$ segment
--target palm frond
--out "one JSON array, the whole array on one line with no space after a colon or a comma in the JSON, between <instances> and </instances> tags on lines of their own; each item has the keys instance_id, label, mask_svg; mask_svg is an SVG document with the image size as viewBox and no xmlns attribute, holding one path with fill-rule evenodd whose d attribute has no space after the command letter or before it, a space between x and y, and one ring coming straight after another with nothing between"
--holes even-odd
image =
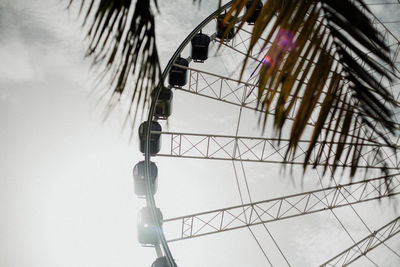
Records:
<instances>
[{"instance_id":1,"label":"palm frond","mask_svg":"<svg viewBox=\"0 0 400 267\"><path fill-rule=\"evenodd\" d=\"M351 159L351 174L354 175L366 140L373 142L380 140L394 148L386 133L394 133L397 126L393 121L390 106L398 106L391 94L381 83L376 74L391 82L395 77L389 51L382 36L373 26L367 15L370 12L362 0L319 0L289 1L267 0L263 6L253 28L248 51L241 72L243 74L248 59L258 43L263 40L262 49L269 48L265 52L258 82L258 102L265 109L264 126L270 110L275 109L273 124L279 136L286 125L289 114L295 114L289 133L290 142L286 154L287 161L295 156L301 138L308 132L310 143L305 156L304 167L313 164L324 163L326 167L333 164L335 170L340 161ZM150 0L137 0L135 4L130 0L82 0L80 9L85 15L84 25L90 26L87 35L90 43L87 55L93 59L93 64L104 63L104 68L101 77L108 77L113 92L110 103L116 103L124 92L128 91L131 95L130 111L136 104L136 112L150 96L151 91L159 80L161 73L155 40L154 19ZM236 22L245 9L247 0L236 0L226 14L223 22L229 25L226 32L232 27L241 28L245 20L254 11L257 1L248 9L240 23ZM307 128L308 123L316 112L316 120L310 134ZM377 155L384 171L386 163L378 148ZM354 145L348 149L344 145L349 141ZM316 156L312 163L310 159L314 151ZM154 6L158 10L157 1L153 0ZM317 146L317 140L322 140L322 145ZM200 4L200 0L192 0Z\"/></svg>"},{"instance_id":2,"label":"palm frond","mask_svg":"<svg viewBox=\"0 0 400 267\"><path fill-rule=\"evenodd\" d=\"M89 25L87 36L89 40L89 47L86 54L93 60L93 65L99 65L103 64L104 68L100 76L103 78L107 77L113 92L110 101L111 108L117 103L122 94L127 91L131 94L130 113L133 106L136 105L136 110L133 114L137 113L139 106L144 106L145 101L149 98L151 92L160 78L161 73L155 39L154 16L151 9L150 0L137 0L134 7L132 0L99 0L101 1L90 0L87 4L85 0L81 0L80 13L86 8L84 16L84 25ZM158 10L157 0L153 0L154 5ZM70 4L74 1L75 0L70 0Z\"/></svg>"},{"instance_id":3,"label":"palm frond","mask_svg":"<svg viewBox=\"0 0 400 267\"><path fill-rule=\"evenodd\" d=\"M304 162L304 168L311 164L315 166L324 161L326 171L328 165L333 165L333 173L341 160L347 163L350 158L351 177L355 174L366 139L374 142L380 140L395 149L394 145L386 135L387 131L393 134L397 127L393 120L391 107L397 107L397 103L389 92L377 78L376 73L391 83L395 77L393 70L394 66L390 59L390 51L381 35L373 26L368 16L369 11L363 1L336 0L324 0L284 1L270 0L265 2L253 29L249 47L241 72L242 77L248 59L260 40L264 40L262 46L264 50L269 45L264 57L258 80L258 99L265 111L264 127L269 111L275 109L274 126L280 137L290 113L295 113L289 136L290 140L285 156L288 161L295 156L300 138L304 136L313 112L317 112L316 120L311 135ZM237 19L242 12L247 0L236 0L228 12L225 21L231 27L235 26L235 21L228 21L227 17ZM381 153L376 153L384 172L387 165ZM248 9L243 17L249 17L254 10ZM344 147L348 139L353 145L349 148ZM244 19L236 26L239 30L243 25ZM313 163L310 159L314 151L316 156ZM317 147L317 140L322 140L322 144Z\"/></svg>"}]
</instances>

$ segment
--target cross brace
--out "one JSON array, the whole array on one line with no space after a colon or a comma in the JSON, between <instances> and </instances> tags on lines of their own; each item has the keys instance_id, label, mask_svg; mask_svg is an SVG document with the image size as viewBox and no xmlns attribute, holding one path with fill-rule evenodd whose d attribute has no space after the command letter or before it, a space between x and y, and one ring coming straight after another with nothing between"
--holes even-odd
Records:
<instances>
[{"instance_id":1,"label":"cross brace","mask_svg":"<svg viewBox=\"0 0 400 267\"><path fill-rule=\"evenodd\" d=\"M278 147L278 138L269 138L220 135L197 134L191 133L169 132L159 132L153 131L152 134L162 134L164 143L168 139L169 146L163 146L163 150L156 156L203 159L224 160L231 160L255 162L275 163L291 165L303 165L305 152L308 149L309 141L305 140L300 140L296 155L289 161L285 156L286 150L290 140L282 138ZM310 159L311 165L320 166L334 166L329 162L331 158L317 158L319 148L325 149L329 146L337 146L338 142L329 143L323 147L322 142L318 142ZM370 150L366 153L376 153L379 151L387 150L387 155L391 155L394 153L384 144L376 143L365 141L364 148ZM382 166L376 162L368 162L365 158L358 163L358 168L380 169ZM343 168L353 166L350 158L347 162L339 162L337 166ZM391 165L387 165L388 170L392 169L397 170L398 163L394 161L387 162ZM345 149L352 149L351 143L345 142Z\"/></svg>"},{"instance_id":2,"label":"cross brace","mask_svg":"<svg viewBox=\"0 0 400 267\"><path fill-rule=\"evenodd\" d=\"M352 246L337 255L321 265L319 266L347 266L373 249L377 247L387 240L400 232L400 216L393 220L364 238Z\"/></svg>"},{"instance_id":3,"label":"cross brace","mask_svg":"<svg viewBox=\"0 0 400 267\"><path fill-rule=\"evenodd\" d=\"M165 231L168 242L186 239L251 226L304 215L341 207L400 194L400 172L392 175L327 188L256 202L188 215L164 220L163 227Z\"/></svg>"}]
</instances>

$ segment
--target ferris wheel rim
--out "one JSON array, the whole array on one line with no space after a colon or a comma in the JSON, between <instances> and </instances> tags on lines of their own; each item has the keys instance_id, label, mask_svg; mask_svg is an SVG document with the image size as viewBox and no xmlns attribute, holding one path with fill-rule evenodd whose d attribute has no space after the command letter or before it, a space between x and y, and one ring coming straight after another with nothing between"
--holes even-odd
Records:
<instances>
[{"instance_id":1,"label":"ferris wheel rim","mask_svg":"<svg viewBox=\"0 0 400 267\"><path fill-rule=\"evenodd\" d=\"M147 119L147 125L145 128L145 150L144 154L145 156L144 173L146 188L146 205L150 208L153 221L156 223L157 235L162 247L168 263L171 267L175 267L176 265L161 226L157 219L157 208L152 191L150 177L150 146L151 124L153 120L155 110L156 102L164 85L164 82L173 64L180 54L190 41L200 30L221 13L233 5L234 0L224 5L211 14L205 19L190 33L176 50L162 73L161 78L155 90L154 96L151 102ZM161 254L158 248L156 247L157 254Z\"/></svg>"}]
</instances>

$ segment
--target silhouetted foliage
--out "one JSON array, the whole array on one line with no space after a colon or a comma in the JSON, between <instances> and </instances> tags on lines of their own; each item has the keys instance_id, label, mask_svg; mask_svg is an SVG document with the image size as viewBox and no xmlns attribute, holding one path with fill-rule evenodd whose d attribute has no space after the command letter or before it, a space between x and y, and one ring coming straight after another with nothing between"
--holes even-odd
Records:
<instances>
[{"instance_id":1,"label":"silhouetted foliage","mask_svg":"<svg viewBox=\"0 0 400 267\"><path fill-rule=\"evenodd\" d=\"M304 169L310 164L310 158L313 152L317 155L313 163L315 167L325 153L325 172L329 165L333 165L333 173L340 161L350 159L351 176L355 174L365 142L384 143L396 150L395 145L386 136L387 132L394 134L398 126L393 122L391 108L398 105L391 94L376 77L377 73L390 83L395 77L389 51L381 34L375 30L368 16L370 11L363 1L337 0L315 0L293 1L267 0L264 5L254 25L248 51L242 69L243 74L248 58L258 42L262 41L265 53L258 80L258 104L266 111L263 120L264 126L271 110L275 109L274 124L279 137L289 115L294 113L294 120L290 132L290 140L286 155L286 160L291 160L294 155L313 113L318 115L313 127L304 163ZM126 90L132 91L131 108L142 106L159 80L161 72L155 43L154 18L150 0L102 0L98 1L90 0L85 13L85 24L90 23L88 34L90 41L88 55L93 59L93 63L106 62L104 72L111 74L111 89L117 97ZM233 27L240 29L251 15L259 1L254 1L251 7L245 13L246 0L236 0L225 16L224 23L229 26L226 33ZM378 146L374 160L380 164L382 171L386 171L386 161ZM156 0L153 0L154 7L158 9ZM81 0L83 8L86 0ZM316 146L318 140L322 145Z\"/></svg>"}]
</instances>

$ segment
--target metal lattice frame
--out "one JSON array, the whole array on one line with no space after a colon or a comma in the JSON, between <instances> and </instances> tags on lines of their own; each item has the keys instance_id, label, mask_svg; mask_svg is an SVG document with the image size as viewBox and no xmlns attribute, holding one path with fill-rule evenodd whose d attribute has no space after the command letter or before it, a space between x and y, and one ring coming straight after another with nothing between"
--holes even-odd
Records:
<instances>
[{"instance_id":1,"label":"metal lattice frame","mask_svg":"<svg viewBox=\"0 0 400 267\"><path fill-rule=\"evenodd\" d=\"M352 246L337 255L321 265L319 266L345 266L349 265L375 248L382 244L386 241L400 232L400 217L398 217L393 220L364 238Z\"/></svg>"},{"instance_id":2,"label":"metal lattice frame","mask_svg":"<svg viewBox=\"0 0 400 267\"><path fill-rule=\"evenodd\" d=\"M381 177L358 182L321 189L252 203L178 217L164 220L164 227L170 232L174 232L174 235L166 236L169 242L202 236L246 227L305 215L369 201L388 197L400 194L400 174L390 175L391 187L390 191L386 185L386 177Z\"/></svg>"},{"instance_id":3,"label":"metal lattice frame","mask_svg":"<svg viewBox=\"0 0 400 267\"><path fill-rule=\"evenodd\" d=\"M179 87L173 87L174 89L219 101L229 104L260 112L265 112L257 104L257 96L253 89L257 85L251 81L243 81L194 68L177 65L173 65L189 70L189 81L187 86ZM293 120L293 110L288 116L288 120ZM400 104L400 92L396 97L397 104ZM274 111L272 108L268 114L274 115ZM389 88L399 85L400 84L394 83ZM308 125L312 126L315 124L309 121ZM396 45L396 49L400 49L400 45ZM263 94L265 94L269 91L266 89ZM299 97L297 98L300 100L303 98ZM400 124L397 123L398 127Z\"/></svg>"},{"instance_id":4,"label":"metal lattice frame","mask_svg":"<svg viewBox=\"0 0 400 267\"><path fill-rule=\"evenodd\" d=\"M387 177L383 177L296 194L259 202L254 202L237 206L179 217L164 221L164 229L179 228L180 232L174 237L167 236L168 241L174 241L224 231L236 229L328 210L400 194L398 173L390 175L391 187L387 187ZM303 164L302 158L307 148L301 146L293 162L284 161L285 144L286 140L282 140L279 148L274 145L274 138L243 137L173 132L160 132L163 136L168 138L170 150L166 153L161 153L156 156L225 160L246 161L287 164ZM240 81L227 77L189 67L189 82L188 86L176 89L244 108L261 111L257 106L255 93L247 94L255 87L252 81ZM394 235L398 233L397 219L376 231L347 250L332 259L338 262L344 258L344 264L349 264ZM163 73L163 82L173 63L184 48L198 31L216 17L217 13L213 13L197 27L185 40L174 54ZM243 30L237 35L240 40L222 44L240 55L246 52L246 41L250 33ZM396 62L400 49L400 43L397 39L385 26L380 30L395 51L393 61ZM366 147L370 147L366 153L382 151L387 158L395 156L386 148L368 138ZM167 257L170 266L176 266L170 252L161 225L159 235L164 252ZM152 120L154 112L154 100L157 99L162 87L162 81L157 89L150 110L148 120ZM358 167L365 168L379 168L376 162L369 162L364 159ZM153 210L157 207L148 189L147 203ZM391 161L389 170L398 170L399 164L396 157L396 161ZM146 175L148 178L150 155L146 153ZM330 159L324 159L315 166L331 166L323 163ZM342 162L338 167L348 167L350 163ZM226 9L233 4L233 0L221 9ZM385 228L390 225L391 229L386 236ZM348 256L354 251L359 254L354 257ZM149 126L146 130L148 137L151 131ZM256 56L253 52L252 59L257 60ZM393 84L388 87L392 89L397 84ZM149 149L149 140L147 140L147 152ZM400 100L400 92L395 98ZM374 16L374 22L380 21ZM312 121L308 124L314 126ZM307 142L302 143L307 146Z\"/></svg>"},{"instance_id":5,"label":"metal lattice frame","mask_svg":"<svg viewBox=\"0 0 400 267\"><path fill-rule=\"evenodd\" d=\"M276 163L294 165L303 165L303 157L310 142L304 140L299 142L299 151L291 161L285 160L285 155L286 149L289 143L288 139L281 138L279 147L277 144L278 138L260 138L240 136L216 135L170 132L158 132L154 131L153 134L162 134L164 141L169 144L156 156L165 157L194 158L199 159L226 160L232 160L252 162ZM387 149L388 157L393 154L387 145L370 142L364 144L368 151L364 153L369 153L374 150L379 151ZM357 164L357 168L380 169L379 162L368 162L365 158ZM311 160L311 164L315 164L315 166L332 166L332 164L325 162L329 159L320 159L316 160L317 154L315 153ZM388 170L398 170L399 161L391 161ZM339 164L337 166L343 168L353 166L350 160ZM316 149L323 143L317 142ZM347 142L345 147L350 148L350 143ZM334 142L331 145L337 146L338 142Z\"/></svg>"}]
</instances>

